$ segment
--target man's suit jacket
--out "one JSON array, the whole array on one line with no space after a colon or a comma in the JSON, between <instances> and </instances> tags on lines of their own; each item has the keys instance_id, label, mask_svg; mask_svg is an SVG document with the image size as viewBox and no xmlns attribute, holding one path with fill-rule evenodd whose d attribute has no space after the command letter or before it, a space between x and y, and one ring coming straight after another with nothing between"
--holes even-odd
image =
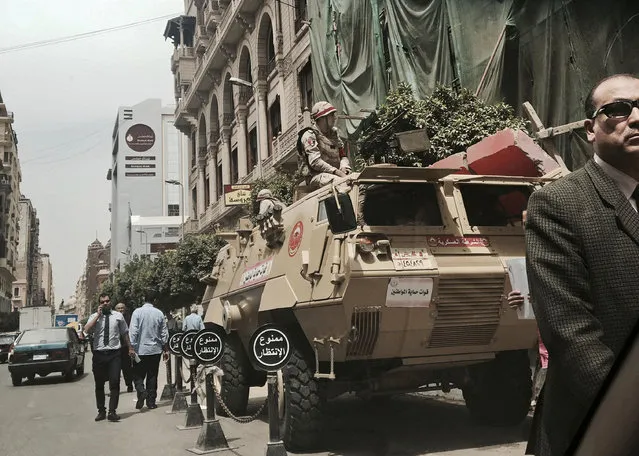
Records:
<instances>
[{"instance_id":1,"label":"man's suit jacket","mask_svg":"<svg viewBox=\"0 0 639 456\"><path fill-rule=\"evenodd\" d=\"M639 316L639 217L614 181L591 159L584 167L534 193L529 200L526 225L527 267L532 301L541 335L549 353L549 363L542 406L537 410L541 415L534 420L540 427L532 432L536 439L536 454L543 456L563 456L618 354Z\"/></svg>"}]
</instances>

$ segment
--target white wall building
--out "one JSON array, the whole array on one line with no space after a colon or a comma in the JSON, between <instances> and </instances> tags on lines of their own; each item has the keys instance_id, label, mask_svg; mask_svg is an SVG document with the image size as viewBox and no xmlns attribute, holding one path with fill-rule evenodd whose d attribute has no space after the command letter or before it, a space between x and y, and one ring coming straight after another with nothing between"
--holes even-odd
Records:
<instances>
[{"instance_id":1,"label":"white wall building","mask_svg":"<svg viewBox=\"0 0 639 456\"><path fill-rule=\"evenodd\" d=\"M184 140L183 135L173 127L174 107L162 107L160 99L149 99L130 107L120 107L113 131L112 166L106 177L112 182L111 223L111 271L123 265L132 257L133 249L132 242L141 236L132 225L132 216L145 217L175 217L180 219L188 208L188 198L182 194L182 186L167 184L167 180L185 184L185 192L188 180L187 167L184 159L183 146ZM186 210L182 208L183 200Z\"/></svg>"},{"instance_id":2,"label":"white wall building","mask_svg":"<svg viewBox=\"0 0 639 456\"><path fill-rule=\"evenodd\" d=\"M131 255L149 255L153 258L167 250L172 250L176 248L180 238L181 216L149 217L143 217L135 215L131 217L132 234L131 243Z\"/></svg>"}]
</instances>

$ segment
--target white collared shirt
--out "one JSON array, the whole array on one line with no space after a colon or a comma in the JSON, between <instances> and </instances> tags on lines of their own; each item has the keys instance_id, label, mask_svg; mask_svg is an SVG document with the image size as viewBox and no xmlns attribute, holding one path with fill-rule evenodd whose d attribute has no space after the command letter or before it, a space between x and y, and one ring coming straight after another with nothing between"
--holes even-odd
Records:
<instances>
[{"instance_id":1,"label":"white collared shirt","mask_svg":"<svg viewBox=\"0 0 639 456\"><path fill-rule=\"evenodd\" d=\"M94 327L90 330L93 334L93 349L98 351L105 350L119 350L121 346L120 337L128 333L128 327L122 314L114 310L113 309L109 315L109 340L107 345L104 344L104 326L105 314L98 318ZM89 317L88 321L92 321L97 316L96 312Z\"/></svg>"},{"instance_id":2,"label":"white collared shirt","mask_svg":"<svg viewBox=\"0 0 639 456\"><path fill-rule=\"evenodd\" d=\"M635 210L636 212L638 209L638 202L631 196L639 184L639 182L630 176L620 171L616 168L606 162L596 154L594 154L594 160L596 164L600 166L605 173L611 177L618 187L621 192Z\"/></svg>"}]
</instances>

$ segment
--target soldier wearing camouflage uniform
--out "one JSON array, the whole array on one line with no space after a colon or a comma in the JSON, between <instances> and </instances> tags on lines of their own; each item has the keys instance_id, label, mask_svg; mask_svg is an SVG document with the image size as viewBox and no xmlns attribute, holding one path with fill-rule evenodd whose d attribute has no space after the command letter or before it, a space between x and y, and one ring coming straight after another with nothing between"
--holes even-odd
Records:
<instances>
[{"instance_id":1,"label":"soldier wearing camouflage uniform","mask_svg":"<svg viewBox=\"0 0 639 456\"><path fill-rule=\"evenodd\" d=\"M336 128L337 112L336 108L326 101L320 101L313 106L311 115L315 123L315 127L306 128L299 132L298 149L302 159L302 165L307 178L307 184L316 189L327 184L340 177L344 177L351 172L351 166Z\"/></svg>"}]
</instances>

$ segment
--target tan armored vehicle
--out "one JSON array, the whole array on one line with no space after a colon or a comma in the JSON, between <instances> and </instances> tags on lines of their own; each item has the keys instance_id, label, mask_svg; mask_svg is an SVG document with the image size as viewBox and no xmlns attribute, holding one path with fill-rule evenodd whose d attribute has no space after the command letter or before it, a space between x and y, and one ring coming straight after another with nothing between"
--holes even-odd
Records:
<instances>
[{"instance_id":1,"label":"tan armored vehicle","mask_svg":"<svg viewBox=\"0 0 639 456\"><path fill-rule=\"evenodd\" d=\"M480 422L498 425L517 424L527 416L531 397L531 374L527 350L536 346L537 334L535 319L520 319L505 299L511 289L507 260L524 258L525 251L522 213L532 192L554 178L526 178L450 174L456 170L372 166L304 196L281 211L279 242L268 248L258 227L224 235L230 241L217 260L205 298L209 303L205 321L222 326L228 333L227 351L223 360L222 398L235 416L245 414L250 386L264 385L265 375L254 370L247 358L248 340L258 326L271 322L287 329L295 345L289 365L283 369L280 405L282 435L288 449L313 448L321 434L326 400L350 391L368 397L414 391L462 389L470 414Z\"/></svg>"}]
</instances>

